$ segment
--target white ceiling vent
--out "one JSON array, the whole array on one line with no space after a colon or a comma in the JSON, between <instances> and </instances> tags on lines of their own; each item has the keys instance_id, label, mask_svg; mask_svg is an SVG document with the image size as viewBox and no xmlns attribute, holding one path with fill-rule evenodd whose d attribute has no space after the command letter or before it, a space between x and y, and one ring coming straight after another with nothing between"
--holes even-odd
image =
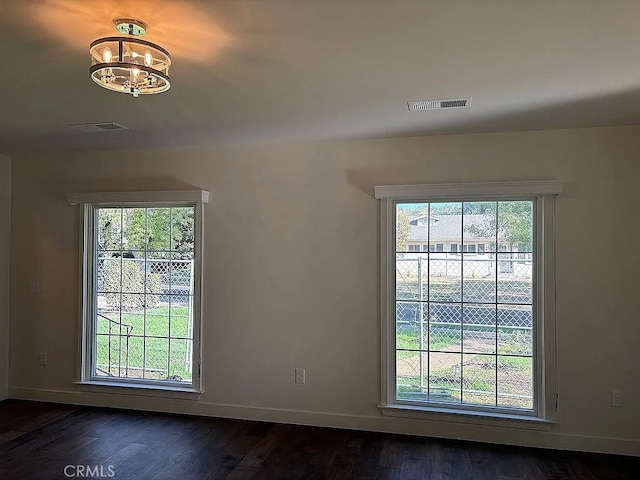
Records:
<instances>
[{"instance_id":1,"label":"white ceiling vent","mask_svg":"<svg viewBox=\"0 0 640 480\"><path fill-rule=\"evenodd\" d=\"M70 128L86 133L102 132L106 131L127 130L129 127L113 122L101 122L99 123L95 123L73 124L69 125Z\"/></svg>"},{"instance_id":2,"label":"white ceiling vent","mask_svg":"<svg viewBox=\"0 0 640 480\"><path fill-rule=\"evenodd\" d=\"M412 101L408 102L408 107L409 111L416 111L431 110L455 108L463 108L468 107L471 101L471 97L467 98L448 99L440 100L432 100Z\"/></svg>"}]
</instances>

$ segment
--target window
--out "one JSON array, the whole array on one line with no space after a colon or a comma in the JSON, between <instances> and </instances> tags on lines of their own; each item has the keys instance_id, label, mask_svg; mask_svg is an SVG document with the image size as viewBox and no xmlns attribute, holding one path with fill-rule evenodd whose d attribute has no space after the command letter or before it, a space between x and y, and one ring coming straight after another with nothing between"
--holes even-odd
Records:
<instances>
[{"instance_id":1,"label":"window","mask_svg":"<svg viewBox=\"0 0 640 480\"><path fill-rule=\"evenodd\" d=\"M529 422L550 418L554 403L553 370L553 254L552 250L553 194L560 192L559 184L551 182L516 182L503 184L431 186L400 186L376 187L376 196L383 200L382 340L383 381L382 408L384 413L395 414L400 410L431 413L443 412L515 418ZM412 232L395 228L395 217L409 207L415 214L436 215L452 237L451 252L457 244L463 245L461 256L443 258L426 252L410 259L396 254L394 245ZM485 256L476 256L476 245L482 245ZM527 255L531 262L519 261L520 254Z\"/></svg>"},{"instance_id":2,"label":"window","mask_svg":"<svg viewBox=\"0 0 640 480\"><path fill-rule=\"evenodd\" d=\"M443 252L444 250L444 245L440 243L438 244L436 244L436 252Z\"/></svg>"},{"instance_id":3,"label":"window","mask_svg":"<svg viewBox=\"0 0 640 480\"><path fill-rule=\"evenodd\" d=\"M147 192L69 195L70 203L82 203L84 223L82 243L84 247L83 262L84 284L82 329L83 333L81 382L123 386L152 387L158 389L200 391L200 318L202 206L208 198L207 191Z\"/></svg>"},{"instance_id":4,"label":"window","mask_svg":"<svg viewBox=\"0 0 640 480\"><path fill-rule=\"evenodd\" d=\"M450 252L453 253L457 253L458 251L458 245L454 243L450 245Z\"/></svg>"},{"instance_id":5,"label":"window","mask_svg":"<svg viewBox=\"0 0 640 480\"><path fill-rule=\"evenodd\" d=\"M485 244L478 244L478 250L477 250L479 254L484 254L485 252Z\"/></svg>"}]
</instances>

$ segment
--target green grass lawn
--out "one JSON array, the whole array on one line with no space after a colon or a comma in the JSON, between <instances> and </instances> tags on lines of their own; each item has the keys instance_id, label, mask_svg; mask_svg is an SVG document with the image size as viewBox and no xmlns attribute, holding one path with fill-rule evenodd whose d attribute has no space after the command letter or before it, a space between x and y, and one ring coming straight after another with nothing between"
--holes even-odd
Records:
<instances>
[{"instance_id":1,"label":"green grass lawn","mask_svg":"<svg viewBox=\"0 0 640 480\"><path fill-rule=\"evenodd\" d=\"M532 390L531 332L510 330L508 334L506 331L499 334L499 354L495 357L491 354L464 354L464 370L455 370L450 366L427 372L425 380L429 385L430 397L420 385L420 377L415 375L399 374L397 380L397 394L399 398L420 401L441 401L458 402L462 400L467 403L494 405L496 400L495 362L498 361L498 405L532 408L532 397L526 398ZM397 349L396 356L397 362L413 358L417 363L419 352L420 329L416 324L399 324L397 328L396 341ZM459 326L448 328L440 326L436 331L432 331L429 339L431 350L444 350L451 346L459 348L461 339ZM425 324L425 349L427 349L427 327ZM525 398L510 397L509 394L524 395ZM464 394L461 398L461 381ZM515 356L505 356L500 354L509 354ZM466 331L474 329L467 327Z\"/></svg>"},{"instance_id":2,"label":"green grass lawn","mask_svg":"<svg viewBox=\"0 0 640 480\"><path fill-rule=\"evenodd\" d=\"M173 375L178 375L187 381L191 381L191 372L186 360L187 348L190 343L188 332L188 306L173 306L169 316L169 306L161 306L134 312L123 312L122 317L116 312L107 313L106 316L123 325L112 323L102 317L98 317L97 334L97 364L102 370L109 371L114 375L143 378L143 367L145 367L144 378L163 379ZM128 371L126 368L128 351Z\"/></svg>"},{"instance_id":3,"label":"green grass lawn","mask_svg":"<svg viewBox=\"0 0 640 480\"><path fill-rule=\"evenodd\" d=\"M448 333L441 330L437 332L433 332L427 337L428 326L425 326L424 345L426 351L428 345L431 350L442 350L452 345L460 345L461 338L459 328L452 328ZM413 326L402 327L400 326L397 328L396 343L396 349L416 350L420 350L420 329ZM416 355L418 352L406 351L397 351L398 359L407 358ZM426 344L428 337L429 345Z\"/></svg>"}]
</instances>

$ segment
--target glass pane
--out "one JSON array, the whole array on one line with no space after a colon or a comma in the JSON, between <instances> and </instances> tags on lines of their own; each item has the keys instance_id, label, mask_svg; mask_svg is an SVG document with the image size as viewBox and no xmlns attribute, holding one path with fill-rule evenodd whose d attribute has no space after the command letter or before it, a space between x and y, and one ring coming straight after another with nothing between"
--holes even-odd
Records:
<instances>
[{"instance_id":1,"label":"glass pane","mask_svg":"<svg viewBox=\"0 0 640 480\"><path fill-rule=\"evenodd\" d=\"M463 291L463 300L466 302L472 302L495 303L496 299L495 260L490 258L483 258L489 256L483 256L464 254L463 271L464 280Z\"/></svg>"},{"instance_id":2,"label":"glass pane","mask_svg":"<svg viewBox=\"0 0 640 480\"><path fill-rule=\"evenodd\" d=\"M96 339L96 375L115 376L126 376L127 370L128 338L125 331L120 334L119 328L115 328L112 335L97 334Z\"/></svg>"},{"instance_id":3,"label":"glass pane","mask_svg":"<svg viewBox=\"0 0 640 480\"><path fill-rule=\"evenodd\" d=\"M121 278L121 258L100 258L97 262L97 291L100 293L108 293L120 292ZM110 299L109 304L114 303ZM105 301L109 300L107 297Z\"/></svg>"},{"instance_id":4,"label":"glass pane","mask_svg":"<svg viewBox=\"0 0 640 480\"><path fill-rule=\"evenodd\" d=\"M463 227L462 222L462 203L456 202L448 202L444 203L431 203L430 208L430 216L426 216L429 226L429 243L434 247L432 251L437 251L437 244L443 244L443 250L450 251L450 244L461 244Z\"/></svg>"},{"instance_id":5,"label":"glass pane","mask_svg":"<svg viewBox=\"0 0 640 480\"><path fill-rule=\"evenodd\" d=\"M461 400L461 363L462 355L459 353L431 353L429 356L429 397L430 401L459 403Z\"/></svg>"},{"instance_id":6,"label":"glass pane","mask_svg":"<svg viewBox=\"0 0 640 480\"><path fill-rule=\"evenodd\" d=\"M145 290L145 277L143 268L145 263L133 258L122 258L121 277L121 292L142 294Z\"/></svg>"},{"instance_id":7,"label":"glass pane","mask_svg":"<svg viewBox=\"0 0 640 480\"><path fill-rule=\"evenodd\" d=\"M464 352L490 353L495 353L496 339L496 311L495 306L491 305L477 304L464 304L463 345Z\"/></svg>"},{"instance_id":8,"label":"glass pane","mask_svg":"<svg viewBox=\"0 0 640 480\"><path fill-rule=\"evenodd\" d=\"M462 266L461 259L455 255L445 254L445 258L433 258L430 260L429 277L429 297L431 301L446 302L459 302L461 299L461 293L462 287L461 276Z\"/></svg>"},{"instance_id":9,"label":"glass pane","mask_svg":"<svg viewBox=\"0 0 640 480\"><path fill-rule=\"evenodd\" d=\"M163 380L167 377L168 357L168 339L152 338L146 338L145 353L145 378L152 379Z\"/></svg>"},{"instance_id":10,"label":"glass pane","mask_svg":"<svg viewBox=\"0 0 640 480\"><path fill-rule=\"evenodd\" d=\"M168 283L172 294L176 294L189 295L193 293L193 260L173 260L170 262L169 275L164 277L166 283Z\"/></svg>"},{"instance_id":11,"label":"glass pane","mask_svg":"<svg viewBox=\"0 0 640 480\"><path fill-rule=\"evenodd\" d=\"M477 404L492 405L496 405L496 363L495 356L491 355L473 355L465 354L463 357L464 362L463 367L463 402Z\"/></svg>"},{"instance_id":12,"label":"glass pane","mask_svg":"<svg viewBox=\"0 0 640 480\"><path fill-rule=\"evenodd\" d=\"M415 350L420 349L420 334L421 336L420 322L410 317L403 317L398 315L398 313L401 315L405 313L405 306L410 308L416 304L407 304L398 302L396 309L397 314L396 321L396 349L408 349ZM416 310L415 309L411 311L410 315L416 314ZM408 320L404 320L403 318L408 318Z\"/></svg>"},{"instance_id":13,"label":"glass pane","mask_svg":"<svg viewBox=\"0 0 640 480\"><path fill-rule=\"evenodd\" d=\"M147 250L153 251L169 252L171 244L171 208L149 208L147 211Z\"/></svg>"},{"instance_id":14,"label":"glass pane","mask_svg":"<svg viewBox=\"0 0 640 480\"><path fill-rule=\"evenodd\" d=\"M411 253L409 254L396 254L396 300L426 300L428 288L428 254Z\"/></svg>"},{"instance_id":15,"label":"glass pane","mask_svg":"<svg viewBox=\"0 0 640 480\"><path fill-rule=\"evenodd\" d=\"M505 202L498 202L498 230L499 252L532 252L533 246L533 201L507 201Z\"/></svg>"},{"instance_id":16,"label":"glass pane","mask_svg":"<svg viewBox=\"0 0 640 480\"><path fill-rule=\"evenodd\" d=\"M172 310L172 315L188 315L190 306L191 298L189 295L181 294L173 294L169 296Z\"/></svg>"},{"instance_id":17,"label":"glass pane","mask_svg":"<svg viewBox=\"0 0 640 480\"><path fill-rule=\"evenodd\" d=\"M128 367L126 370L128 378L143 378L144 367L143 369L144 361L144 343L145 339L141 335L141 331L136 332L135 329L129 338L127 348L128 346Z\"/></svg>"},{"instance_id":18,"label":"glass pane","mask_svg":"<svg viewBox=\"0 0 640 480\"><path fill-rule=\"evenodd\" d=\"M172 233L171 238L171 250L181 253L181 259L188 260L193 259L194 243L195 234L194 233L194 223L195 207L175 207L171 209L171 229Z\"/></svg>"},{"instance_id":19,"label":"glass pane","mask_svg":"<svg viewBox=\"0 0 640 480\"><path fill-rule=\"evenodd\" d=\"M396 323L399 325L409 322L418 324L420 321L420 310L421 312L420 302L412 302L400 301L396 303Z\"/></svg>"},{"instance_id":20,"label":"glass pane","mask_svg":"<svg viewBox=\"0 0 640 480\"><path fill-rule=\"evenodd\" d=\"M123 247L122 226L122 210L119 208L100 208L96 210L97 234L97 247L99 256L103 256L109 250L110 254L106 256L112 256L113 252L121 252Z\"/></svg>"},{"instance_id":21,"label":"glass pane","mask_svg":"<svg viewBox=\"0 0 640 480\"><path fill-rule=\"evenodd\" d=\"M123 222L122 226L123 230L123 251L144 251L146 248L147 237L146 226L146 209L142 208L122 208Z\"/></svg>"},{"instance_id":22,"label":"glass pane","mask_svg":"<svg viewBox=\"0 0 640 480\"><path fill-rule=\"evenodd\" d=\"M477 244L488 245L495 245L496 233L497 228L496 219L496 212L497 206L496 202L465 202L462 207L463 213L463 244L474 247L471 249L467 249L467 251L473 250L474 254L477 250Z\"/></svg>"},{"instance_id":23,"label":"glass pane","mask_svg":"<svg viewBox=\"0 0 640 480\"><path fill-rule=\"evenodd\" d=\"M531 357L514 357L498 356L498 405L503 406L529 409L533 409L533 363Z\"/></svg>"},{"instance_id":24,"label":"glass pane","mask_svg":"<svg viewBox=\"0 0 640 480\"><path fill-rule=\"evenodd\" d=\"M531 355L533 350L532 317L532 306L524 306L498 305L497 315L498 321L498 353L509 354L518 354Z\"/></svg>"},{"instance_id":25,"label":"glass pane","mask_svg":"<svg viewBox=\"0 0 640 480\"><path fill-rule=\"evenodd\" d=\"M153 309L154 314L147 314L146 319L146 328L145 335L149 336L168 337L169 335L169 319L168 315L157 314L159 309Z\"/></svg>"},{"instance_id":26,"label":"glass pane","mask_svg":"<svg viewBox=\"0 0 640 480\"><path fill-rule=\"evenodd\" d=\"M176 313L172 313L171 320L171 337L176 338L192 338L192 318L188 315L182 314L182 312L177 311Z\"/></svg>"},{"instance_id":27,"label":"glass pane","mask_svg":"<svg viewBox=\"0 0 640 480\"><path fill-rule=\"evenodd\" d=\"M460 304L430 303L429 310L429 344L431 350L444 351L455 351L459 352L461 348L461 324L462 316Z\"/></svg>"},{"instance_id":28,"label":"glass pane","mask_svg":"<svg viewBox=\"0 0 640 480\"><path fill-rule=\"evenodd\" d=\"M420 352L412 351L398 350L396 354L396 396L400 399L410 399L414 398L421 393L421 356Z\"/></svg>"},{"instance_id":29,"label":"glass pane","mask_svg":"<svg viewBox=\"0 0 640 480\"><path fill-rule=\"evenodd\" d=\"M498 348L500 353L505 353L530 354L533 350L533 337L532 333L533 323L533 309L531 305L498 305Z\"/></svg>"},{"instance_id":30,"label":"glass pane","mask_svg":"<svg viewBox=\"0 0 640 480\"><path fill-rule=\"evenodd\" d=\"M108 318L109 317L98 315L97 320L96 329L96 333L99 334L108 334L110 330L110 322Z\"/></svg>"},{"instance_id":31,"label":"glass pane","mask_svg":"<svg viewBox=\"0 0 640 480\"><path fill-rule=\"evenodd\" d=\"M429 203L399 203L396 207L396 252L422 251L422 244L428 243L429 225L428 219L429 207Z\"/></svg>"},{"instance_id":32,"label":"glass pane","mask_svg":"<svg viewBox=\"0 0 640 480\"><path fill-rule=\"evenodd\" d=\"M192 360L191 356L192 352L190 347L191 343L186 340L170 340L170 366L168 380L173 381L191 381L191 370Z\"/></svg>"},{"instance_id":33,"label":"glass pane","mask_svg":"<svg viewBox=\"0 0 640 480\"><path fill-rule=\"evenodd\" d=\"M96 362L95 375L102 376L108 376L110 373L112 363L112 359L110 357L110 337L107 335L98 334L96 337Z\"/></svg>"},{"instance_id":34,"label":"glass pane","mask_svg":"<svg viewBox=\"0 0 640 480\"><path fill-rule=\"evenodd\" d=\"M125 312L118 312L106 315L110 318L109 325L109 329L112 334L123 334L121 335L131 334L142 335L144 328L144 316L141 314L136 314Z\"/></svg>"},{"instance_id":35,"label":"glass pane","mask_svg":"<svg viewBox=\"0 0 640 480\"><path fill-rule=\"evenodd\" d=\"M502 253L498 255L498 301L501 303L511 303L532 304L532 254L524 254Z\"/></svg>"},{"instance_id":36,"label":"glass pane","mask_svg":"<svg viewBox=\"0 0 640 480\"><path fill-rule=\"evenodd\" d=\"M148 208L146 212L147 216L146 235L147 247L147 251L152 252L168 252L171 245L171 209L167 208ZM164 255L151 255L161 259Z\"/></svg>"}]
</instances>

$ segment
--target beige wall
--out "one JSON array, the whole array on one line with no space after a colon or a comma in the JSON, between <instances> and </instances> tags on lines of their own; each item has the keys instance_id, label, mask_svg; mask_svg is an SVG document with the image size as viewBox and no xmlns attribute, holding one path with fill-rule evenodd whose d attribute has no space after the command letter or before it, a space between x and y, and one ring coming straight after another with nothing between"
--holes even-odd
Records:
<instances>
[{"instance_id":1,"label":"beige wall","mask_svg":"<svg viewBox=\"0 0 640 480\"><path fill-rule=\"evenodd\" d=\"M640 385L637 374L640 363L640 296L637 292L640 263L638 208L640 201L640 127L613 128L337 142L244 149L188 149L46 154L14 158L13 175L11 394L16 397L330 425L553 447L640 453ZM557 204L558 240L558 293L559 423L550 433L386 418L379 414L378 206L372 192L375 184L516 180L560 179L566 187ZM77 392L74 386L78 337L78 211L64 201L67 191L188 188L205 188L213 193L205 214L204 362L203 371L206 392L199 402ZM613 409L609 406L611 388L624 389L626 407ZM294 367L307 368L307 385L294 385ZM33 279L41 280L41 294L28 294L28 284ZM49 367L37 366L37 353L49 352Z\"/></svg>"},{"instance_id":2,"label":"beige wall","mask_svg":"<svg viewBox=\"0 0 640 480\"><path fill-rule=\"evenodd\" d=\"M10 216L11 212L10 208L11 196L11 158L5 155L0 155L0 400L7 398L8 390L9 368L9 255L10 233Z\"/></svg>"}]
</instances>

